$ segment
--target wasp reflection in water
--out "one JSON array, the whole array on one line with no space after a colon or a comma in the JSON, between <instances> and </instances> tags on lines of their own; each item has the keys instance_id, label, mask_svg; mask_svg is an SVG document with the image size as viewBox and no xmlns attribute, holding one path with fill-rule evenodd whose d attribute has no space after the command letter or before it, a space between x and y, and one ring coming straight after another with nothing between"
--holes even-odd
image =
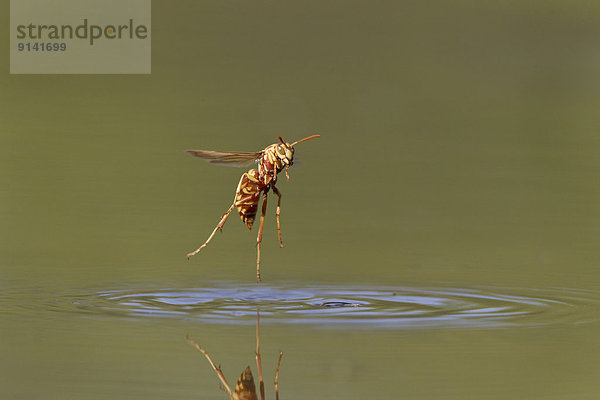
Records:
<instances>
[{"instance_id":1,"label":"wasp reflection in water","mask_svg":"<svg viewBox=\"0 0 600 400\"><path fill-rule=\"evenodd\" d=\"M238 379L233 392L231 389L222 371L220 366L216 366L206 351L188 336L187 341L201 352L206 358L216 373L222 384L220 387L228 395L231 400L258 400L253 375L250 366L247 366ZM259 328L260 316L257 310L256 339L256 359L259 377L259 389L261 400L265 400L265 395L260 352ZM275 399L279 400L278 385L278 376L283 352L280 352L276 368L274 385L275 389Z\"/></svg>"}]
</instances>

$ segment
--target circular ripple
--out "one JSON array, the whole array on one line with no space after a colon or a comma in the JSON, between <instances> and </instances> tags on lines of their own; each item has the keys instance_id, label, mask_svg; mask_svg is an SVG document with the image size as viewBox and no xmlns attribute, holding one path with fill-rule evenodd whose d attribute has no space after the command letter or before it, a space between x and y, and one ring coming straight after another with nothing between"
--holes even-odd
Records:
<instances>
[{"instance_id":1,"label":"circular ripple","mask_svg":"<svg viewBox=\"0 0 600 400\"><path fill-rule=\"evenodd\" d=\"M305 288L286 286L252 285L221 285L209 288L165 289L146 291L122 290L102 291L95 294L93 298L82 298L72 299L71 303L79 311L143 318L148 317L174 318L216 323L239 324L254 324L258 308L265 323L306 324L329 329L351 325L356 328L378 329L385 328L405 329L412 328L448 328L452 327L485 328L512 326L530 326L556 324L572 324L596 322L599 317L600 296L598 292L560 288L546 289L488 288L464 289L460 288L376 287L358 287L315 286Z\"/></svg>"}]
</instances>

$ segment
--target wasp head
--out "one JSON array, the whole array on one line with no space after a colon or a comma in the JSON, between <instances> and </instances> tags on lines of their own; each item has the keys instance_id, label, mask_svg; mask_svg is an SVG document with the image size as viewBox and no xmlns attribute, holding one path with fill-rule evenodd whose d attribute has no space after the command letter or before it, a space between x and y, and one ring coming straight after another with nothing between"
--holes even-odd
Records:
<instances>
[{"instance_id":1,"label":"wasp head","mask_svg":"<svg viewBox=\"0 0 600 400\"><path fill-rule=\"evenodd\" d=\"M278 137L282 144L278 144L275 149L277 157L286 165L293 165L294 148L288 143L284 142L282 138Z\"/></svg>"}]
</instances>

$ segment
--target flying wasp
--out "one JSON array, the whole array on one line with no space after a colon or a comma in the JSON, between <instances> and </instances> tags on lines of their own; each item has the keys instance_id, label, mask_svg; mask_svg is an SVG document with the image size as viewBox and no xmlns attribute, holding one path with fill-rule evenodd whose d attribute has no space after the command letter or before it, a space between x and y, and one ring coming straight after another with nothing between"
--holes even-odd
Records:
<instances>
[{"instance_id":1,"label":"flying wasp","mask_svg":"<svg viewBox=\"0 0 600 400\"><path fill-rule=\"evenodd\" d=\"M295 145L304 141L320 137L320 135L313 135L299 140L290 144L286 142L279 136L277 138L280 142L271 145L259 152L225 152L202 150L185 150L190 154L204 159L211 163L224 165L241 166L254 162L258 162L258 167L250 170L243 174L237 187L235 197L232 205L225 213L218 224L204 244L194 251L186 255L188 259L199 252L208 245L217 231L222 229L232 210L236 207L242 220L247 227L251 229L255 220L261 195L263 196L260 223L257 239L257 281L261 281L260 274L260 251L262 239L263 227L267 204L268 193L271 189L278 197L278 202L276 212L277 227L280 244L283 247L280 225L281 192L275 186L278 175L285 169L286 176L289 181L289 167L293 165L294 149Z\"/></svg>"}]
</instances>

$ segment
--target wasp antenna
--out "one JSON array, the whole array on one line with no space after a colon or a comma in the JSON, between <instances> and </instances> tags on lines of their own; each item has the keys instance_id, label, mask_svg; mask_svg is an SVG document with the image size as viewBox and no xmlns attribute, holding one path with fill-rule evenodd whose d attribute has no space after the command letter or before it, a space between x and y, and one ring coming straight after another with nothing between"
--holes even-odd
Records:
<instances>
[{"instance_id":1,"label":"wasp antenna","mask_svg":"<svg viewBox=\"0 0 600 400\"><path fill-rule=\"evenodd\" d=\"M281 136L278 136L275 138L280 140L282 144L286 144L284 140L283 140Z\"/></svg>"},{"instance_id":2,"label":"wasp antenna","mask_svg":"<svg viewBox=\"0 0 600 400\"><path fill-rule=\"evenodd\" d=\"M315 138L317 138L321 136L317 134L316 135L312 135L308 137L306 137L295 142L291 144L291 148L292 147L301 142Z\"/></svg>"}]
</instances>

